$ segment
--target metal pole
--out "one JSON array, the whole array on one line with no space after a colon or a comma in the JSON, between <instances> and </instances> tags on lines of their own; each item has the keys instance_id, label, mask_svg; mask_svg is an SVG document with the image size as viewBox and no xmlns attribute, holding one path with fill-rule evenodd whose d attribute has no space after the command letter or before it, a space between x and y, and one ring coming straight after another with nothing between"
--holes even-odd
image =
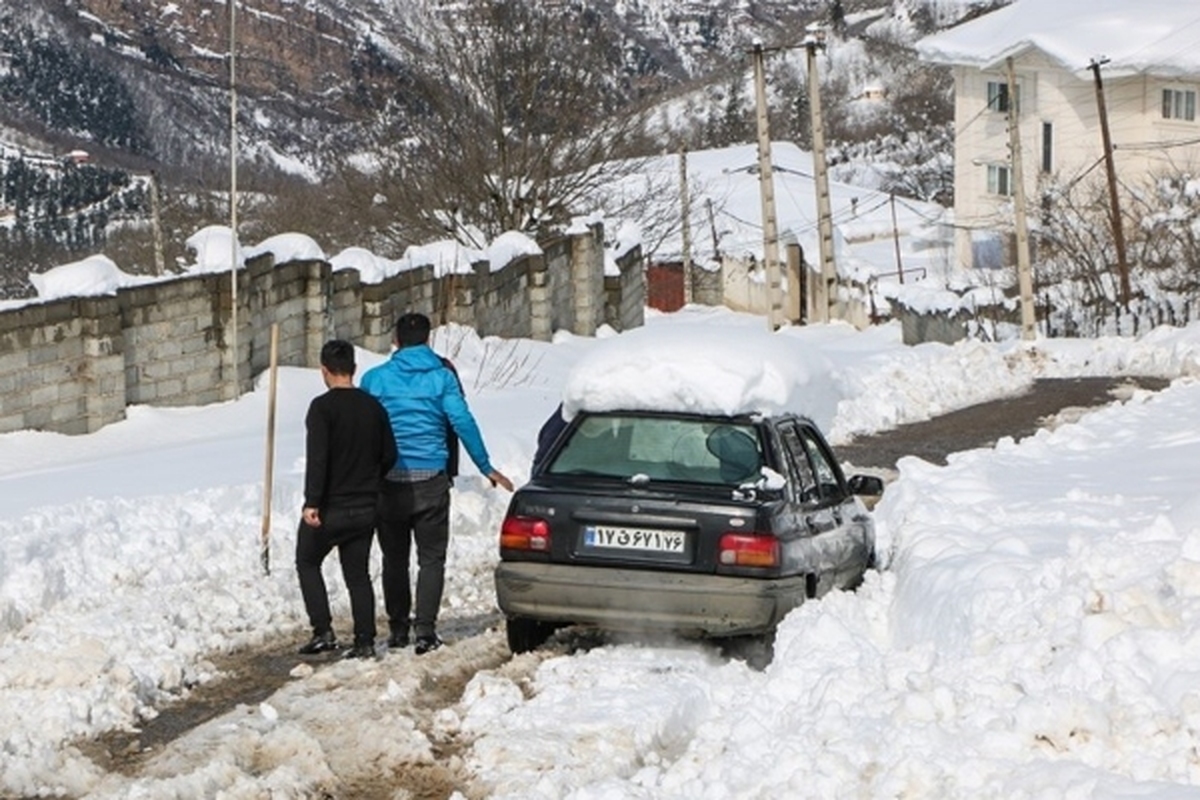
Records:
<instances>
[{"instance_id":1,"label":"metal pole","mask_svg":"<svg viewBox=\"0 0 1200 800\"><path fill-rule=\"evenodd\" d=\"M817 50L825 48L823 32L813 31L808 34L804 41L807 54L808 87L811 117L814 175L817 200L819 240L819 253L821 264L821 279L818 283L819 293L815 300L820 321L829 321L834 299L837 277L833 243L832 214L825 149L822 112L817 64Z\"/></svg>"},{"instance_id":2,"label":"metal pole","mask_svg":"<svg viewBox=\"0 0 1200 800\"><path fill-rule=\"evenodd\" d=\"M236 11L236 0L228 0L229 10L229 78L230 100L230 196L229 205L231 244L231 260L230 273L231 295L230 332L230 354L233 391L233 398L236 399L240 396L238 330L238 281L237 277L238 261L237 178L237 96L235 75L236 47L235 25Z\"/></svg>"},{"instance_id":3,"label":"metal pole","mask_svg":"<svg viewBox=\"0 0 1200 800\"><path fill-rule=\"evenodd\" d=\"M1007 60L1008 117L1011 163L1011 176L1013 185L1019 289L1020 297L1022 339L1029 340L1036 338L1036 318L1033 300L1032 280L1026 211L1026 202L1023 179L1023 163L1021 149L1014 61L1010 56Z\"/></svg>"},{"instance_id":4,"label":"metal pole","mask_svg":"<svg viewBox=\"0 0 1200 800\"><path fill-rule=\"evenodd\" d=\"M781 284L781 273L778 250L778 239L770 145L770 139L765 86L764 50L761 42L756 41L752 49L756 98L756 110L758 137L759 178L762 209L764 245L764 255L767 283L768 329L774 331L782 325Z\"/></svg>"},{"instance_id":5,"label":"metal pole","mask_svg":"<svg viewBox=\"0 0 1200 800\"><path fill-rule=\"evenodd\" d=\"M691 249L690 208L690 202L687 169L687 150L686 145L680 145L681 234L682 240L683 302L685 306L693 303Z\"/></svg>"},{"instance_id":6,"label":"metal pole","mask_svg":"<svg viewBox=\"0 0 1200 800\"><path fill-rule=\"evenodd\" d=\"M1108 59L1092 59L1090 66L1093 72L1106 169L1110 203L1111 225L1117 253L1121 298L1122 305L1128 310L1131 289L1124 234L1120 207L1112 145L1100 68Z\"/></svg>"}]
</instances>

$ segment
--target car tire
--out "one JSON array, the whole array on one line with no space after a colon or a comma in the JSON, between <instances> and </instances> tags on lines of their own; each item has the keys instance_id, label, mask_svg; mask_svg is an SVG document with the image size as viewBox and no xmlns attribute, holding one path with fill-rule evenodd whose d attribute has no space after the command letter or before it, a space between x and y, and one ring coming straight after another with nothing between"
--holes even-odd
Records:
<instances>
[{"instance_id":1,"label":"car tire","mask_svg":"<svg viewBox=\"0 0 1200 800\"><path fill-rule=\"evenodd\" d=\"M722 657L741 661L755 671L764 671L774 658L774 651L775 631L767 633L726 637L716 640L716 644Z\"/></svg>"},{"instance_id":2,"label":"car tire","mask_svg":"<svg viewBox=\"0 0 1200 800\"><path fill-rule=\"evenodd\" d=\"M509 617L506 621L506 637L510 651L514 654L519 654L538 649L553 633L556 627L551 624L525 617Z\"/></svg>"}]
</instances>

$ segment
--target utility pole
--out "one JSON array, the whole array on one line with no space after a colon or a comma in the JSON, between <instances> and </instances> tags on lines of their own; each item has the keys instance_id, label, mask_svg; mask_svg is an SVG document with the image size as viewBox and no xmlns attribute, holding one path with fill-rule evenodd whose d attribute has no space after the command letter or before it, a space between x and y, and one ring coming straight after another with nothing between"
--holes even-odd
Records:
<instances>
[{"instance_id":1,"label":"utility pole","mask_svg":"<svg viewBox=\"0 0 1200 800\"><path fill-rule=\"evenodd\" d=\"M904 284L904 276L899 235L897 218L895 194L891 193L889 197L890 201L895 257L897 268L898 280L900 284Z\"/></svg>"},{"instance_id":2,"label":"utility pole","mask_svg":"<svg viewBox=\"0 0 1200 800\"><path fill-rule=\"evenodd\" d=\"M681 211L682 263L683 285L683 302L685 306L691 304L693 299L691 251L690 208L690 201L687 170L687 150L686 145L680 145L680 177Z\"/></svg>"},{"instance_id":3,"label":"utility pole","mask_svg":"<svg viewBox=\"0 0 1200 800\"><path fill-rule=\"evenodd\" d=\"M1033 302L1032 273L1030 258L1021 148L1015 72L1013 58L1009 56L1006 60L1007 71L1008 117L1011 164L1011 179L1014 196L1014 201L1019 290L1020 296L1022 340L1036 339L1036 320Z\"/></svg>"},{"instance_id":4,"label":"utility pole","mask_svg":"<svg viewBox=\"0 0 1200 800\"><path fill-rule=\"evenodd\" d=\"M1100 69L1101 65L1108 62L1108 58L1100 57L1091 59L1090 67L1093 72L1106 169L1110 205L1111 225L1117 253L1121 298L1122 305L1127 311L1131 294L1129 272L1117 184L1113 151Z\"/></svg>"},{"instance_id":5,"label":"utility pole","mask_svg":"<svg viewBox=\"0 0 1200 800\"><path fill-rule=\"evenodd\" d=\"M814 299L819 321L829 321L837 279L837 272L833 247L832 215L825 147L817 61L817 52L825 47L824 32L818 28L810 26L804 40L807 56L808 87L813 145L813 161L818 215L819 249L821 279L818 283L818 291Z\"/></svg>"},{"instance_id":6,"label":"utility pole","mask_svg":"<svg viewBox=\"0 0 1200 800\"><path fill-rule=\"evenodd\" d=\"M154 244L155 274L161 277L165 272L165 264L163 236L161 222L159 185L157 172L152 170L149 174L149 192L151 207L151 215Z\"/></svg>"},{"instance_id":7,"label":"utility pole","mask_svg":"<svg viewBox=\"0 0 1200 800\"><path fill-rule=\"evenodd\" d=\"M228 0L229 12L229 78L230 100L230 198L229 203L231 246L231 262L230 271L231 289L230 352L233 394L235 400L240 395L238 337L238 240L237 201L237 98L235 74L236 46L235 26L236 0Z\"/></svg>"},{"instance_id":8,"label":"utility pole","mask_svg":"<svg viewBox=\"0 0 1200 800\"><path fill-rule=\"evenodd\" d=\"M719 262L723 259L720 250L720 236L717 230L714 210L712 198L706 198L705 203L707 216L712 238L714 259Z\"/></svg>"},{"instance_id":9,"label":"utility pole","mask_svg":"<svg viewBox=\"0 0 1200 800\"><path fill-rule=\"evenodd\" d=\"M768 327L772 332L782 325L781 274L778 249L778 239L765 84L765 52L761 40L755 40L752 51L754 70L758 140L759 174L764 242L764 258L767 281Z\"/></svg>"}]
</instances>

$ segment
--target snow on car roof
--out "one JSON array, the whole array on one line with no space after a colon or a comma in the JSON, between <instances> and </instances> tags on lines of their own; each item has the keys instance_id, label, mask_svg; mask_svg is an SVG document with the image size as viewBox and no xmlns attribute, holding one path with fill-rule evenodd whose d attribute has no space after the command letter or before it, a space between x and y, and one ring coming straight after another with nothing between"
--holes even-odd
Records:
<instances>
[{"instance_id":1,"label":"snow on car roof","mask_svg":"<svg viewBox=\"0 0 1200 800\"><path fill-rule=\"evenodd\" d=\"M828 424L840 398L831 378L832 368L827 358L785 333L769 333L758 318L756 324L719 322L635 329L595 344L568 374L563 391L565 417L570 418L580 411L644 410L729 415L791 411L811 417L820 424Z\"/></svg>"}]
</instances>

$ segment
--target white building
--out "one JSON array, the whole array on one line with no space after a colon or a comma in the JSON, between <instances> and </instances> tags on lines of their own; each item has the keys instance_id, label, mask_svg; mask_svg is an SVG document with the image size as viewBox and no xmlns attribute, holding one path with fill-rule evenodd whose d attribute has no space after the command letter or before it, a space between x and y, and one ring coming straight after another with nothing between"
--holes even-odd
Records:
<instances>
[{"instance_id":1,"label":"white building","mask_svg":"<svg viewBox=\"0 0 1200 800\"><path fill-rule=\"evenodd\" d=\"M961 265L981 265L996 257L997 231L1012 230L1013 176L1006 119L1008 110L1007 59L1013 59L1025 193L1031 214L1039 207L1039 187L1053 180L1068 181L1092 169L1102 178L1103 145L1092 61L1100 63L1117 173L1123 185L1134 186L1152 174L1200 167L1200 119L1196 96L1200 91L1200 3L1193 0L1019 0L1011 5L917 42L922 59L952 66L955 86L955 170L956 256Z\"/></svg>"}]
</instances>

